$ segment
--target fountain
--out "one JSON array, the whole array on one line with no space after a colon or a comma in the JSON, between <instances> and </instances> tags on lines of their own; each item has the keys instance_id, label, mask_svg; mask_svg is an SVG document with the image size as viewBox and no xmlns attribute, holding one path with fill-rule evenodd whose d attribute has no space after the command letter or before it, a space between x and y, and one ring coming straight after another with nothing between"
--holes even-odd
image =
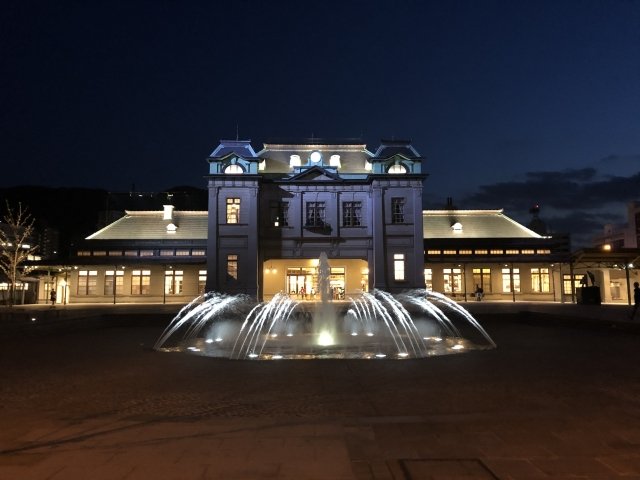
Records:
<instances>
[{"instance_id":1,"label":"fountain","mask_svg":"<svg viewBox=\"0 0 640 480\"><path fill-rule=\"evenodd\" d=\"M324 253L320 255L318 284L319 302L304 302L291 299L286 293L279 293L268 302L256 304L247 296L210 292L197 298L182 309L165 330L156 343L155 350L188 352L201 355L234 359L258 359L262 360L338 358L342 359L417 358L465 352L471 350L496 348L495 343L468 311L442 294L420 290L410 291L394 296L379 289L338 302L330 300L328 257Z\"/></svg>"}]
</instances>

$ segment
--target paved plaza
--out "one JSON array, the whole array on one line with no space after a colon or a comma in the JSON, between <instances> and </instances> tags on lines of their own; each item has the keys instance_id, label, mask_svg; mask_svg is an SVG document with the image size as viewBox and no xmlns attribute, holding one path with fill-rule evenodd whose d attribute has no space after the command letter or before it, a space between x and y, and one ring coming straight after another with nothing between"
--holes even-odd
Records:
<instances>
[{"instance_id":1,"label":"paved plaza","mask_svg":"<svg viewBox=\"0 0 640 480\"><path fill-rule=\"evenodd\" d=\"M536 311L484 305L469 305L499 347L494 350L416 360L231 361L177 353L158 353L151 348L168 322L164 318L126 321L127 311L121 310L121 322L97 323L83 329L51 329L41 332L13 331L0 336L0 480L271 479L311 480L532 479L640 479L640 329L626 321L626 306L607 310L607 319L551 316Z\"/></svg>"}]
</instances>

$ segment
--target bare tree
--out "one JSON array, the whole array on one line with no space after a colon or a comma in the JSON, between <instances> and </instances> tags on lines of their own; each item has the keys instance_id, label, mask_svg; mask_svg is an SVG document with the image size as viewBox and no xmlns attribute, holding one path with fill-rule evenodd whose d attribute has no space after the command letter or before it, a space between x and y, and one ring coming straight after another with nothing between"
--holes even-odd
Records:
<instances>
[{"instance_id":1,"label":"bare tree","mask_svg":"<svg viewBox=\"0 0 640 480\"><path fill-rule=\"evenodd\" d=\"M15 294L17 283L19 279L18 273L21 266L33 255L38 247L30 243L33 238L35 221L25 208L19 202L17 208L12 208L7 200L6 205L6 212L0 225L0 271L7 277L9 284L9 304L13 305L15 298Z\"/></svg>"}]
</instances>

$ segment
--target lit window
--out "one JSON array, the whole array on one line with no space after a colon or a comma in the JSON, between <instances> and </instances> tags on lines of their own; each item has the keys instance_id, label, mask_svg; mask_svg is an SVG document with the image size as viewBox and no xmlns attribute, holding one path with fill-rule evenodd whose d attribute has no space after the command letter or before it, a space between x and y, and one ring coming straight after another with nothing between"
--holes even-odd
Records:
<instances>
[{"instance_id":1,"label":"lit window","mask_svg":"<svg viewBox=\"0 0 640 480\"><path fill-rule=\"evenodd\" d=\"M183 290L183 271L175 270L165 270L165 286L164 293L169 295L176 294L181 294Z\"/></svg>"},{"instance_id":2,"label":"lit window","mask_svg":"<svg viewBox=\"0 0 640 480\"><path fill-rule=\"evenodd\" d=\"M206 255L206 251L203 249L193 249L191 253L192 256L204 256Z\"/></svg>"},{"instance_id":3,"label":"lit window","mask_svg":"<svg viewBox=\"0 0 640 480\"><path fill-rule=\"evenodd\" d=\"M538 249L537 252L537 254L549 254L551 253L549 249Z\"/></svg>"},{"instance_id":4,"label":"lit window","mask_svg":"<svg viewBox=\"0 0 640 480\"><path fill-rule=\"evenodd\" d=\"M111 271L113 270L109 270L105 272L104 285L104 295L114 295L114 283L115 285L115 294L124 294L124 270Z\"/></svg>"},{"instance_id":5,"label":"lit window","mask_svg":"<svg viewBox=\"0 0 640 480\"><path fill-rule=\"evenodd\" d=\"M473 274L473 280L475 287L480 286L483 290L484 293L489 293L491 290L491 272L490 268L473 268L472 272Z\"/></svg>"},{"instance_id":6,"label":"lit window","mask_svg":"<svg viewBox=\"0 0 640 480\"><path fill-rule=\"evenodd\" d=\"M78 273L78 284L77 295L93 295L97 294L97 271L80 270Z\"/></svg>"},{"instance_id":7,"label":"lit window","mask_svg":"<svg viewBox=\"0 0 640 480\"><path fill-rule=\"evenodd\" d=\"M433 274L432 269L424 269L425 287L427 291L433 291Z\"/></svg>"},{"instance_id":8,"label":"lit window","mask_svg":"<svg viewBox=\"0 0 640 480\"><path fill-rule=\"evenodd\" d=\"M343 227L353 227L361 225L361 213L362 207L361 202L343 202Z\"/></svg>"},{"instance_id":9,"label":"lit window","mask_svg":"<svg viewBox=\"0 0 640 480\"><path fill-rule=\"evenodd\" d=\"M536 252L532 249L524 249L520 252L523 254L528 255L533 254Z\"/></svg>"},{"instance_id":10,"label":"lit window","mask_svg":"<svg viewBox=\"0 0 640 480\"><path fill-rule=\"evenodd\" d=\"M189 256L190 254L190 253L189 249L177 249L175 255L178 256Z\"/></svg>"},{"instance_id":11,"label":"lit window","mask_svg":"<svg viewBox=\"0 0 640 480\"><path fill-rule=\"evenodd\" d=\"M548 268L531 268L531 277L532 291L538 293L546 293L550 292L550 276Z\"/></svg>"},{"instance_id":12,"label":"lit window","mask_svg":"<svg viewBox=\"0 0 640 480\"><path fill-rule=\"evenodd\" d=\"M340 168L341 166L341 164L340 155L335 154L330 156L330 166Z\"/></svg>"},{"instance_id":13,"label":"lit window","mask_svg":"<svg viewBox=\"0 0 640 480\"><path fill-rule=\"evenodd\" d=\"M457 253L456 250L445 250L444 249L443 254L448 255L455 255Z\"/></svg>"},{"instance_id":14,"label":"lit window","mask_svg":"<svg viewBox=\"0 0 640 480\"><path fill-rule=\"evenodd\" d=\"M89 251L78 251L77 254L77 256L90 256L91 254L91 252Z\"/></svg>"},{"instance_id":15,"label":"lit window","mask_svg":"<svg viewBox=\"0 0 640 480\"><path fill-rule=\"evenodd\" d=\"M150 276L151 274L150 270L132 270L131 287L131 295L148 295L150 292Z\"/></svg>"},{"instance_id":16,"label":"lit window","mask_svg":"<svg viewBox=\"0 0 640 480\"><path fill-rule=\"evenodd\" d=\"M457 234L458 234L462 233L463 229L462 224L458 222L455 222L451 227L452 231Z\"/></svg>"},{"instance_id":17,"label":"lit window","mask_svg":"<svg viewBox=\"0 0 640 480\"><path fill-rule=\"evenodd\" d=\"M313 227L321 227L325 226L325 202L306 202L306 226Z\"/></svg>"},{"instance_id":18,"label":"lit window","mask_svg":"<svg viewBox=\"0 0 640 480\"><path fill-rule=\"evenodd\" d=\"M516 255L520 252L516 249L507 249L505 253L508 255Z\"/></svg>"},{"instance_id":19,"label":"lit window","mask_svg":"<svg viewBox=\"0 0 640 480\"><path fill-rule=\"evenodd\" d=\"M105 251L93 251L93 256L106 256L107 254L107 252Z\"/></svg>"},{"instance_id":20,"label":"lit window","mask_svg":"<svg viewBox=\"0 0 640 480\"><path fill-rule=\"evenodd\" d=\"M160 256L173 256L175 251L172 249L162 249L164 250L160 250Z\"/></svg>"},{"instance_id":21,"label":"lit window","mask_svg":"<svg viewBox=\"0 0 640 480\"><path fill-rule=\"evenodd\" d=\"M236 164L231 164L224 167L223 173L228 174L240 174L245 173L243 169L240 165Z\"/></svg>"},{"instance_id":22,"label":"lit window","mask_svg":"<svg viewBox=\"0 0 640 480\"><path fill-rule=\"evenodd\" d=\"M429 255L439 255L441 254L441 250L428 250L427 253Z\"/></svg>"},{"instance_id":23,"label":"lit window","mask_svg":"<svg viewBox=\"0 0 640 480\"><path fill-rule=\"evenodd\" d=\"M484 255L488 254L488 251L485 249L477 249L479 250L475 250L475 254L478 255Z\"/></svg>"},{"instance_id":24,"label":"lit window","mask_svg":"<svg viewBox=\"0 0 640 480\"><path fill-rule=\"evenodd\" d=\"M240 198L226 198L226 224L235 224L239 223L240 215Z\"/></svg>"},{"instance_id":25,"label":"lit window","mask_svg":"<svg viewBox=\"0 0 640 480\"><path fill-rule=\"evenodd\" d=\"M491 249L490 252L491 255L501 255L505 252L501 249Z\"/></svg>"},{"instance_id":26,"label":"lit window","mask_svg":"<svg viewBox=\"0 0 640 480\"><path fill-rule=\"evenodd\" d=\"M231 279L236 280L238 279L238 256L234 254L228 254L227 257L227 280Z\"/></svg>"},{"instance_id":27,"label":"lit window","mask_svg":"<svg viewBox=\"0 0 640 480\"><path fill-rule=\"evenodd\" d=\"M301 160L299 155L295 154L290 156L290 167L300 167L301 165Z\"/></svg>"},{"instance_id":28,"label":"lit window","mask_svg":"<svg viewBox=\"0 0 640 480\"><path fill-rule=\"evenodd\" d=\"M470 255L472 254L472 250L459 250L459 254L462 255Z\"/></svg>"},{"instance_id":29,"label":"lit window","mask_svg":"<svg viewBox=\"0 0 640 480\"><path fill-rule=\"evenodd\" d=\"M461 291L462 279L462 270L459 268L445 268L443 270L444 292L447 293L454 294Z\"/></svg>"},{"instance_id":30,"label":"lit window","mask_svg":"<svg viewBox=\"0 0 640 480\"><path fill-rule=\"evenodd\" d=\"M122 251L109 250L108 255L113 257L114 256L122 256Z\"/></svg>"},{"instance_id":31,"label":"lit window","mask_svg":"<svg viewBox=\"0 0 640 480\"><path fill-rule=\"evenodd\" d=\"M394 279L397 281L405 281L405 254L394 254Z\"/></svg>"},{"instance_id":32,"label":"lit window","mask_svg":"<svg viewBox=\"0 0 640 480\"><path fill-rule=\"evenodd\" d=\"M407 173L407 170L405 166L401 164L394 164L389 167L388 172L390 174L403 174Z\"/></svg>"},{"instance_id":33,"label":"lit window","mask_svg":"<svg viewBox=\"0 0 640 480\"><path fill-rule=\"evenodd\" d=\"M152 256L154 255L154 251L152 250L140 250L140 256Z\"/></svg>"},{"instance_id":34,"label":"lit window","mask_svg":"<svg viewBox=\"0 0 640 480\"><path fill-rule=\"evenodd\" d=\"M520 273L518 268L511 269L509 268L502 268L502 291L505 293L509 293L513 292L518 293L520 292ZM513 290L511 287L513 282Z\"/></svg>"},{"instance_id":35,"label":"lit window","mask_svg":"<svg viewBox=\"0 0 640 480\"><path fill-rule=\"evenodd\" d=\"M207 275L207 271L205 270L199 270L198 275L198 293L201 294L205 293Z\"/></svg>"},{"instance_id":36,"label":"lit window","mask_svg":"<svg viewBox=\"0 0 640 480\"><path fill-rule=\"evenodd\" d=\"M572 295L573 291L581 287L581 280L582 274L574 274L573 281L570 274L563 274L563 293L566 295Z\"/></svg>"},{"instance_id":37,"label":"lit window","mask_svg":"<svg viewBox=\"0 0 640 480\"><path fill-rule=\"evenodd\" d=\"M125 251L125 256L138 256L138 251L136 250L129 250Z\"/></svg>"},{"instance_id":38,"label":"lit window","mask_svg":"<svg viewBox=\"0 0 640 480\"><path fill-rule=\"evenodd\" d=\"M391 213L392 215L391 222L395 224L400 224L404 223L404 208L405 202L404 198L391 198Z\"/></svg>"}]
</instances>

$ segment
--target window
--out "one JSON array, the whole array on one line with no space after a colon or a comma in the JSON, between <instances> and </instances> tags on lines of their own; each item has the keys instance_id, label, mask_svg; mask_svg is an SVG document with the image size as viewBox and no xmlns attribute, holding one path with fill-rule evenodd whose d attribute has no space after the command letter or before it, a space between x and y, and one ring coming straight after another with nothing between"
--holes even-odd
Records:
<instances>
[{"instance_id":1,"label":"window","mask_svg":"<svg viewBox=\"0 0 640 480\"><path fill-rule=\"evenodd\" d=\"M548 268L531 268L531 277L532 291L538 293L546 293L550 292L550 277Z\"/></svg>"},{"instance_id":2,"label":"window","mask_svg":"<svg viewBox=\"0 0 640 480\"><path fill-rule=\"evenodd\" d=\"M238 279L238 256L234 254L228 254L227 257L227 279L231 279L236 280Z\"/></svg>"},{"instance_id":3,"label":"window","mask_svg":"<svg viewBox=\"0 0 640 480\"><path fill-rule=\"evenodd\" d=\"M150 292L150 270L132 270L131 289L131 295L148 295Z\"/></svg>"},{"instance_id":4,"label":"window","mask_svg":"<svg viewBox=\"0 0 640 480\"><path fill-rule=\"evenodd\" d=\"M191 253L192 256L204 256L206 255L206 251L203 249L193 249Z\"/></svg>"},{"instance_id":5,"label":"window","mask_svg":"<svg viewBox=\"0 0 640 480\"><path fill-rule=\"evenodd\" d=\"M106 256L107 254L107 252L105 251L93 251L93 256Z\"/></svg>"},{"instance_id":6,"label":"window","mask_svg":"<svg viewBox=\"0 0 640 480\"><path fill-rule=\"evenodd\" d=\"M90 256L91 254L91 252L89 251L77 251L77 256Z\"/></svg>"},{"instance_id":7,"label":"window","mask_svg":"<svg viewBox=\"0 0 640 480\"><path fill-rule=\"evenodd\" d=\"M306 226L315 227L320 227L325 226L325 202L306 202Z\"/></svg>"},{"instance_id":8,"label":"window","mask_svg":"<svg viewBox=\"0 0 640 480\"><path fill-rule=\"evenodd\" d=\"M160 250L160 256L173 256L175 252L173 249L164 249Z\"/></svg>"},{"instance_id":9,"label":"window","mask_svg":"<svg viewBox=\"0 0 640 480\"><path fill-rule=\"evenodd\" d=\"M474 286L479 286L483 289L484 293L489 293L491 290L491 272L490 268L473 268L472 272L473 274L473 278Z\"/></svg>"},{"instance_id":10,"label":"window","mask_svg":"<svg viewBox=\"0 0 640 480\"><path fill-rule=\"evenodd\" d=\"M361 225L361 202L343 202L343 227L355 227Z\"/></svg>"},{"instance_id":11,"label":"window","mask_svg":"<svg viewBox=\"0 0 640 480\"><path fill-rule=\"evenodd\" d=\"M444 288L444 292L454 294L461 291L462 279L462 272L461 268L444 268L443 271Z\"/></svg>"},{"instance_id":12,"label":"window","mask_svg":"<svg viewBox=\"0 0 640 480\"><path fill-rule=\"evenodd\" d=\"M152 256L154 255L154 251L152 250L140 250L139 256Z\"/></svg>"},{"instance_id":13,"label":"window","mask_svg":"<svg viewBox=\"0 0 640 480\"><path fill-rule=\"evenodd\" d=\"M388 172L390 174L403 174L407 173L407 170L405 166L401 164L394 164L389 167Z\"/></svg>"},{"instance_id":14,"label":"window","mask_svg":"<svg viewBox=\"0 0 640 480\"><path fill-rule=\"evenodd\" d=\"M582 275L574 274L573 281L570 274L563 274L563 293L566 295L572 295L574 290L581 287L581 283L580 283ZM573 284L573 289L571 288Z\"/></svg>"},{"instance_id":15,"label":"window","mask_svg":"<svg viewBox=\"0 0 640 480\"><path fill-rule=\"evenodd\" d=\"M441 254L441 250L427 250L427 254L430 255L439 255Z\"/></svg>"},{"instance_id":16,"label":"window","mask_svg":"<svg viewBox=\"0 0 640 480\"><path fill-rule=\"evenodd\" d=\"M205 270L199 270L198 275L198 293L201 294L205 293L207 275L207 271Z\"/></svg>"},{"instance_id":17,"label":"window","mask_svg":"<svg viewBox=\"0 0 640 480\"><path fill-rule=\"evenodd\" d=\"M235 224L239 223L240 215L240 198L226 198L226 224Z\"/></svg>"},{"instance_id":18,"label":"window","mask_svg":"<svg viewBox=\"0 0 640 480\"><path fill-rule=\"evenodd\" d=\"M520 293L520 273L518 268L511 269L509 268L502 268L502 291L505 293L512 293L512 289L511 286L513 281L513 292Z\"/></svg>"},{"instance_id":19,"label":"window","mask_svg":"<svg viewBox=\"0 0 640 480\"><path fill-rule=\"evenodd\" d=\"M508 255L516 255L520 252L516 249L507 249L505 253Z\"/></svg>"},{"instance_id":20,"label":"window","mask_svg":"<svg viewBox=\"0 0 640 480\"><path fill-rule=\"evenodd\" d=\"M104 285L104 295L114 295L114 283L115 285L115 294L119 295L124 293L124 270L113 271L109 270L105 272Z\"/></svg>"},{"instance_id":21,"label":"window","mask_svg":"<svg viewBox=\"0 0 640 480\"><path fill-rule=\"evenodd\" d=\"M532 249L524 249L520 252L523 254L528 255L534 254L536 252Z\"/></svg>"},{"instance_id":22,"label":"window","mask_svg":"<svg viewBox=\"0 0 640 480\"><path fill-rule=\"evenodd\" d=\"M189 249L177 249L175 253L176 256L189 256L190 254L190 253Z\"/></svg>"},{"instance_id":23,"label":"window","mask_svg":"<svg viewBox=\"0 0 640 480\"><path fill-rule=\"evenodd\" d=\"M537 252L537 254L549 254L551 253L550 249L538 249Z\"/></svg>"},{"instance_id":24,"label":"window","mask_svg":"<svg viewBox=\"0 0 640 480\"><path fill-rule=\"evenodd\" d=\"M177 294L181 294L183 291L183 271L175 270L165 270L165 286L164 293L170 295Z\"/></svg>"},{"instance_id":25,"label":"window","mask_svg":"<svg viewBox=\"0 0 640 480\"><path fill-rule=\"evenodd\" d=\"M462 255L472 255L472 250L462 249L460 251L459 249L459 254Z\"/></svg>"},{"instance_id":26,"label":"window","mask_svg":"<svg viewBox=\"0 0 640 480\"><path fill-rule=\"evenodd\" d=\"M488 253L489 252L485 249L477 249L476 251L475 249L475 254L478 255L487 255Z\"/></svg>"},{"instance_id":27,"label":"window","mask_svg":"<svg viewBox=\"0 0 640 480\"><path fill-rule=\"evenodd\" d=\"M424 269L425 287L427 291L433 291L433 274L432 269Z\"/></svg>"},{"instance_id":28,"label":"window","mask_svg":"<svg viewBox=\"0 0 640 480\"><path fill-rule=\"evenodd\" d=\"M289 226L288 220L289 202L272 202L270 206L270 221L272 226L277 227L285 227Z\"/></svg>"},{"instance_id":29,"label":"window","mask_svg":"<svg viewBox=\"0 0 640 480\"><path fill-rule=\"evenodd\" d=\"M394 279L397 281L405 281L405 254L394 254Z\"/></svg>"},{"instance_id":30,"label":"window","mask_svg":"<svg viewBox=\"0 0 640 480\"><path fill-rule=\"evenodd\" d=\"M443 254L446 255L456 255L457 251L455 250L443 250Z\"/></svg>"},{"instance_id":31,"label":"window","mask_svg":"<svg viewBox=\"0 0 640 480\"><path fill-rule=\"evenodd\" d=\"M78 273L78 286L77 295L93 295L97 294L97 271L80 270Z\"/></svg>"},{"instance_id":32,"label":"window","mask_svg":"<svg viewBox=\"0 0 640 480\"><path fill-rule=\"evenodd\" d=\"M224 167L223 173L228 174L240 174L244 173L244 171L240 165L236 164L231 164Z\"/></svg>"},{"instance_id":33,"label":"window","mask_svg":"<svg viewBox=\"0 0 640 480\"><path fill-rule=\"evenodd\" d=\"M404 198L392 198L391 201L392 216L391 221L395 224L399 224L404 223L404 206L405 202Z\"/></svg>"},{"instance_id":34,"label":"window","mask_svg":"<svg viewBox=\"0 0 640 480\"><path fill-rule=\"evenodd\" d=\"M138 256L138 251L136 250L126 250L125 252L125 256Z\"/></svg>"},{"instance_id":35,"label":"window","mask_svg":"<svg viewBox=\"0 0 640 480\"><path fill-rule=\"evenodd\" d=\"M108 253L109 256L122 256L122 251L116 250L110 250Z\"/></svg>"},{"instance_id":36,"label":"window","mask_svg":"<svg viewBox=\"0 0 640 480\"><path fill-rule=\"evenodd\" d=\"M491 249L490 252L491 255L502 255L504 253L502 249Z\"/></svg>"}]
</instances>

